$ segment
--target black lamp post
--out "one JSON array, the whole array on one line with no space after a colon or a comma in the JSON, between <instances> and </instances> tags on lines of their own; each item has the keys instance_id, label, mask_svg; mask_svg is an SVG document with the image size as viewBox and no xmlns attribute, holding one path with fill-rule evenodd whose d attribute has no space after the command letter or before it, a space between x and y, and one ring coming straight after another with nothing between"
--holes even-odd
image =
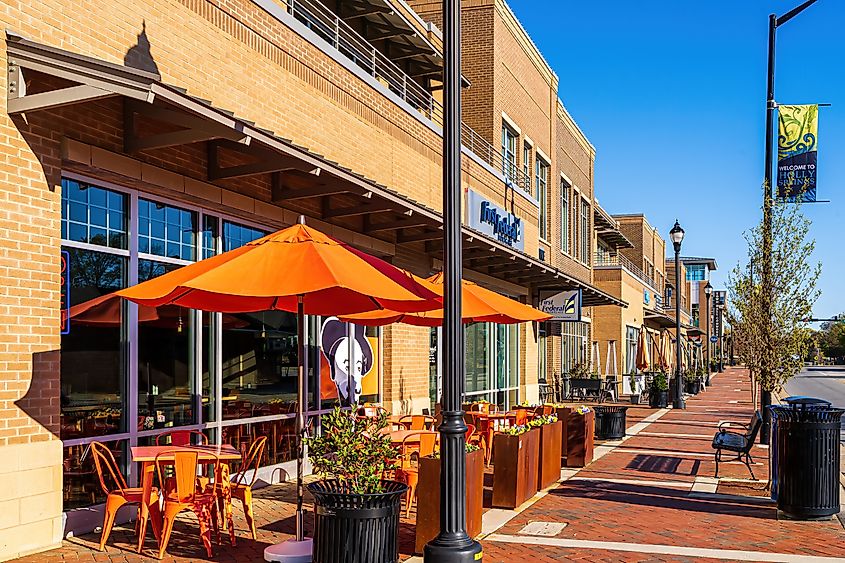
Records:
<instances>
[{"instance_id":1,"label":"black lamp post","mask_svg":"<svg viewBox=\"0 0 845 563\"><path fill-rule=\"evenodd\" d=\"M706 300L707 320L706 339L707 353L706 357L707 375L707 386L710 386L711 364L711 347L712 345L710 341L711 333L711 317L710 300L713 289L709 281L704 288L704 291Z\"/></svg>"},{"instance_id":2,"label":"black lamp post","mask_svg":"<svg viewBox=\"0 0 845 563\"><path fill-rule=\"evenodd\" d=\"M680 302L682 293L681 289L680 260L679 258L681 247L685 232L684 232L677 220L669 233L674 249L675 279L675 304L676 326L676 356L675 379L675 396L673 402L673 408L678 409L685 409L681 372L682 356L681 331Z\"/></svg>"},{"instance_id":3,"label":"black lamp post","mask_svg":"<svg viewBox=\"0 0 845 563\"><path fill-rule=\"evenodd\" d=\"M466 464L465 437L467 429L461 408L461 401L465 385L464 368L464 345L461 312L462 249L461 232L461 168L460 39L460 0L443 0L444 112L443 139L444 290L443 351L441 357L443 378L441 438L440 513L440 533L424 547L424 562L429 563L469 563L481 560L481 545L468 537L466 530Z\"/></svg>"}]
</instances>

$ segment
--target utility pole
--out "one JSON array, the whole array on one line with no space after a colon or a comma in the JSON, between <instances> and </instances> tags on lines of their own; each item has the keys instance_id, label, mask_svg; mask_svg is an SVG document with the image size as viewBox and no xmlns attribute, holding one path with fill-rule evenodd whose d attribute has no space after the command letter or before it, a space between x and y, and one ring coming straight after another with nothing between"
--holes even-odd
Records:
<instances>
[{"instance_id":1,"label":"utility pole","mask_svg":"<svg viewBox=\"0 0 845 563\"><path fill-rule=\"evenodd\" d=\"M775 45L777 28L783 25L818 0L808 0L779 18L774 14L769 14L768 49L765 152L764 159L765 164L763 188L763 257L761 285L763 291L761 304L764 322L772 324L772 313L771 309L773 297L770 293L772 270L772 256L773 240L771 210L773 203L772 191L773 187L772 175L773 169L774 118L777 105L775 98ZM768 444L770 440L771 414L768 408L771 404L771 390L761 389L761 405L764 420L760 433L760 443ZM764 349L759 352L761 356L760 369L761 380L769 380L771 373L771 351L768 347L768 340L764 338Z\"/></svg>"}]
</instances>

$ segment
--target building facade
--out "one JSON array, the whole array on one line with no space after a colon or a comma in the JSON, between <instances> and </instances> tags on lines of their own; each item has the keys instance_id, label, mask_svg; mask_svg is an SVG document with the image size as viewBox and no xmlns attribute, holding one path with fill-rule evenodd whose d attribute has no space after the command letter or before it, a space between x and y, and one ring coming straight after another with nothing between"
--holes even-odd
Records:
<instances>
[{"instance_id":1,"label":"building facade","mask_svg":"<svg viewBox=\"0 0 845 563\"><path fill-rule=\"evenodd\" d=\"M0 39L0 61L6 68L0 126L0 288L0 383L0 453L9 461L0 468L0 559L57 546L66 532L91 530L102 521L96 507L104 500L86 447L94 440L108 443L131 482L138 481L128 450L174 428L202 430L213 440L244 444L259 434L278 436L269 447L265 479L282 479L292 471L296 356L295 316L279 311L219 315L172 307L142 308L109 297L113 291L241 245L304 217L307 223L343 241L426 277L442 265L441 166L441 40L434 16L415 1L419 14L402 1L118 0L101 7L74 0L11 4L0 16L7 34ZM580 290L585 318L561 331L585 342L592 340L589 318L625 303L595 284L592 269L596 205L593 190L593 148L557 98L557 80L504 2L466 4L463 179L465 222L463 229L465 277L513 298L536 305L542 292ZM564 336L547 337L543 326L476 325L467 330L467 394L507 405L536 398L543 372L571 360ZM359 399L382 402L397 413L431 409L439 394L437 331L400 325L365 330L367 366ZM326 342L334 319L307 317L309 414L316 419L339 401ZM526 86L537 104L523 104Z\"/></svg>"}]
</instances>

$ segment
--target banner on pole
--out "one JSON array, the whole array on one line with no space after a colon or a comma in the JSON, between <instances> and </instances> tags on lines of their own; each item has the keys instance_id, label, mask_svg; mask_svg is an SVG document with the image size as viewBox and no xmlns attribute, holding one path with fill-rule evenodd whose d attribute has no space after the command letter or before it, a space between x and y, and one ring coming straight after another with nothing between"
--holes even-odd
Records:
<instances>
[{"instance_id":1,"label":"banner on pole","mask_svg":"<svg viewBox=\"0 0 845 563\"><path fill-rule=\"evenodd\" d=\"M778 199L793 203L799 198L804 202L816 202L816 193L818 130L818 104L811 105L779 105L777 193Z\"/></svg>"}]
</instances>

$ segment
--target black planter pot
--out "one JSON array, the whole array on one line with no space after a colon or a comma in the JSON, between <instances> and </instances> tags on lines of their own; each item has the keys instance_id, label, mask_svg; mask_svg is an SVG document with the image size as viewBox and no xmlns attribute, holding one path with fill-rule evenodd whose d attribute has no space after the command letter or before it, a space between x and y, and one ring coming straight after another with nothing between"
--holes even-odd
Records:
<instances>
[{"instance_id":1,"label":"black planter pot","mask_svg":"<svg viewBox=\"0 0 845 563\"><path fill-rule=\"evenodd\" d=\"M408 489L407 485L393 481L385 481L385 492L373 494L354 494L339 480L325 480L306 485L314 497L315 527L312 563L395 563L399 561L398 538L401 499Z\"/></svg>"},{"instance_id":2,"label":"black planter pot","mask_svg":"<svg viewBox=\"0 0 845 563\"><path fill-rule=\"evenodd\" d=\"M634 394L630 395L630 400L631 404L635 404L636 405L640 404L640 394Z\"/></svg>"},{"instance_id":3,"label":"black planter pot","mask_svg":"<svg viewBox=\"0 0 845 563\"><path fill-rule=\"evenodd\" d=\"M669 394L668 390L666 391L651 391L649 394L649 406L652 408L667 408L668 406Z\"/></svg>"},{"instance_id":4,"label":"black planter pot","mask_svg":"<svg viewBox=\"0 0 845 563\"><path fill-rule=\"evenodd\" d=\"M685 385L687 394L696 395L701 392L701 380L695 380L693 381L687 381Z\"/></svg>"}]
</instances>

